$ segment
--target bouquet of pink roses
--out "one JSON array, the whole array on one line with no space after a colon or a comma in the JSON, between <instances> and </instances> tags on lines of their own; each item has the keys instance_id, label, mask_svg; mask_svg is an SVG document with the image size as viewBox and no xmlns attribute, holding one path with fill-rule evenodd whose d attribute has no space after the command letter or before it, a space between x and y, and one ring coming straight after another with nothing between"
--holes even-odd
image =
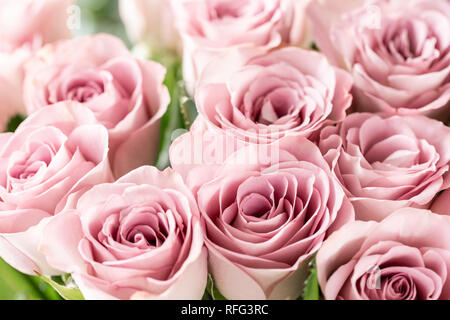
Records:
<instances>
[{"instance_id":1,"label":"bouquet of pink roses","mask_svg":"<svg viewBox=\"0 0 450 320\"><path fill-rule=\"evenodd\" d=\"M450 2L446 0L126 0L105 2L107 7L122 18L128 37L110 34L100 27L83 29L85 9L73 0L0 0L0 127L0 271L0 282L14 274L36 291L36 283L48 284L47 290L66 299L211 300L320 300L450 300L450 119Z\"/></svg>"}]
</instances>

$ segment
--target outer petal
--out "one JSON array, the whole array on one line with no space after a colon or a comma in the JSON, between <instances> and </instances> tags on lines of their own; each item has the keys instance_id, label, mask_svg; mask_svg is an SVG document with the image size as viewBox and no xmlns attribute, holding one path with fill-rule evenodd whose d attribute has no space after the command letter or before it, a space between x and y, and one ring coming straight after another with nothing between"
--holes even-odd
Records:
<instances>
[{"instance_id":1,"label":"outer petal","mask_svg":"<svg viewBox=\"0 0 450 320\"><path fill-rule=\"evenodd\" d=\"M432 212L444 215L450 215L450 189L448 189L445 191L436 198L432 204L431 209L430 209Z\"/></svg>"},{"instance_id":2,"label":"outer petal","mask_svg":"<svg viewBox=\"0 0 450 320\"><path fill-rule=\"evenodd\" d=\"M206 248L203 248L197 258L189 263L180 275L178 279L163 293L156 295L150 294L146 292L136 292L131 298L131 300L199 300L203 297L207 282L208 273L207 262L207 253Z\"/></svg>"},{"instance_id":3,"label":"outer petal","mask_svg":"<svg viewBox=\"0 0 450 320\"><path fill-rule=\"evenodd\" d=\"M326 240L316 256L317 269L318 273L318 280L326 299L336 299L349 274L345 274L333 275L334 272L341 266L346 264L356 255L368 234L376 226L376 222L364 222L356 221L346 225L338 231L334 233Z\"/></svg>"},{"instance_id":4,"label":"outer petal","mask_svg":"<svg viewBox=\"0 0 450 320\"><path fill-rule=\"evenodd\" d=\"M238 300L265 300L267 298L263 290L257 282L246 272L222 256L219 252L215 250L213 246L208 246L209 254L209 267L212 274L214 274L214 280L219 290L227 299Z\"/></svg>"},{"instance_id":5,"label":"outer petal","mask_svg":"<svg viewBox=\"0 0 450 320\"><path fill-rule=\"evenodd\" d=\"M83 236L79 217L76 212L74 212L70 211L63 212L52 218L43 230L43 236L39 248L40 252L44 254L49 264L55 268L66 273L77 272L84 270L84 264L78 251L78 245Z\"/></svg>"},{"instance_id":6,"label":"outer petal","mask_svg":"<svg viewBox=\"0 0 450 320\"><path fill-rule=\"evenodd\" d=\"M0 251L4 260L20 271L27 274L36 275L37 273L49 275L60 274L59 271L51 267L47 262L44 255L38 251L38 246L43 234L43 230L50 220L52 218L45 218L36 225L23 232L6 234L0 234Z\"/></svg>"}]
</instances>

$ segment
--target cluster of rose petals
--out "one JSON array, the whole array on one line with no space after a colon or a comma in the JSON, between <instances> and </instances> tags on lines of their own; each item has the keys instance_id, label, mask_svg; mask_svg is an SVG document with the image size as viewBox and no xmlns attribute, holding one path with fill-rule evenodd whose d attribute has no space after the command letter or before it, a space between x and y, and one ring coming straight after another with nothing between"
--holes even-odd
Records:
<instances>
[{"instance_id":1,"label":"cluster of rose petals","mask_svg":"<svg viewBox=\"0 0 450 320\"><path fill-rule=\"evenodd\" d=\"M108 149L108 134L104 127L97 124L93 115L89 110L75 103L62 103L43 109L30 117L13 133L2 133L0 137L0 256L15 268L25 273L32 274L41 273L50 274L55 272L46 262L45 258L38 251L38 245L45 226L67 202L69 194L80 192L96 184L111 181L112 177L107 157Z\"/></svg>"},{"instance_id":2,"label":"cluster of rose petals","mask_svg":"<svg viewBox=\"0 0 450 320\"><path fill-rule=\"evenodd\" d=\"M235 46L255 46L267 48L274 48L283 43L296 44L301 43L305 36L305 24L304 10L309 0L243 0L239 1L231 0L172 0L176 19L183 41L183 73L189 94L193 94L196 83L205 67L213 57Z\"/></svg>"},{"instance_id":3,"label":"cluster of rose petals","mask_svg":"<svg viewBox=\"0 0 450 320\"><path fill-rule=\"evenodd\" d=\"M152 164L155 160L159 147L159 137L160 121L167 108L170 98L167 88L163 85L166 69L156 62L135 59L120 40L112 36L100 34L98 35L70 40L48 45L39 51L36 56L27 64L24 88L24 98L29 114L47 106L63 101L76 101L90 109L94 114L98 122L108 128L110 139L110 151L109 156L115 176L119 177L142 165Z\"/></svg>"},{"instance_id":4,"label":"cluster of rose petals","mask_svg":"<svg viewBox=\"0 0 450 320\"><path fill-rule=\"evenodd\" d=\"M22 97L23 65L40 46L47 43L70 37L70 32L67 27L67 9L75 2L72 0L45 0L40 1L24 0L2 0L0 3L0 132L5 131L9 120L13 116L20 113L24 113L25 109ZM16 26L19 20L20 27Z\"/></svg>"},{"instance_id":5,"label":"cluster of rose petals","mask_svg":"<svg viewBox=\"0 0 450 320\"><path fill-rule=\"evenodd\" d=\"M323 245L316 257L319 283L326 299L363 300L450 300L450 280L448 272L450 265L450 220L446 217L438 215L426 210L411 208L402 208L379 223L372 221L368 222L356 221L348 224L333 234Z\"/></svg>"},{"instance_id":6,"label":"cluster of rose petals","mask_svg":"<svg viewBox=\"0 0 450 320\"><path fill-rule=\"evenodd\" d=\"M353 209L338 182L332 175L328 166L315 145L302 137L288 137L274 143L271 152L277 152L276 157L273 153L268 160L276 158L277 162L265 161L263 157L252 161L248 156L258 154L262 145L252 144L242 145L236 144L235 152L229 152L220 167L210 163L175 164L174 168L182 174L196 195L201 215L206 225L205 243L208 249L210 271L220 292L228 299L295 299L301 294L304 280L307 275L307 264L327 236L342 225L354 219ZM190 143L193 134L189 133L179 138L171 152L175 152L181 146ZM195 147L190 147L191 152L195 153L200 150ZM215 139L217 153L220 147Z\"/></svg>"},{"instance_id":7,"label":"cluster of rose petals","mask_svg":"<svg viewBox=\"0 0 450 320\"><path fill-rule=\"evenodd\" d=\"M210 126L248 141L256 143L270 142L288 135L297 135L309 137L327 124L342 121L352 102L351 88L353 83L350 75L331 66L323 55L316 52L292 47L277 50L254 56L254 50L240 49L232 50L216 59L206 67L198 86L195 99L199 112Z\"/></svg>"},{"instance_id":8,"label":"cluster of rose petals","mask_svg":"<svg viewBox=\"0 0 450 320\"><path fill-rule=\"evenodd\" d=\"M356 113L349 116L340 124L335 127L324 128L321 133L319 145L322 152L339 180L346 190L355 208L357 219L362 220L374 220L379 221L397 209L409 206L427 208L437 193L449 187L449 180L448 175L450 156L450 129L438 121L421 116L383 116L365 113Z\"/></svg>"},{"instance_id":9,"label":"cluster of rose petals","mask_svg":"<svg viewBox=\"0 0 450 320\"><path fill-rule=\"evenodd\" d=\"M358 108L362 111L407 115L421 114L448 119L448 110L450 98L450 37L448 31L450 27L450 3L446 0L413 0L409 1L397 0L364 1L326 0L321 3L317 1L311 3L308 11L312 21L314 36L319 48L333 62L351 71L355 82L355 96Z\"/></svg>"},{"instance_id":10,"label":"cluster of rose petals","mask_svg":"<svg viewBox=\"0 0 450 320\"><path fill-rule=\"evenodd\" d=\"M203 244L203 230L194 198L183 182L180 176L170 169L162 172L153 167L141 167L124 176L114 183L97 185L83 195L76 203L73 210L67 210L58 215L46 226L41 247L51 265L60 270L71 272L85 299L201 299L205 290L207 278L207 254Z\"/></svg>"}]
</instances>

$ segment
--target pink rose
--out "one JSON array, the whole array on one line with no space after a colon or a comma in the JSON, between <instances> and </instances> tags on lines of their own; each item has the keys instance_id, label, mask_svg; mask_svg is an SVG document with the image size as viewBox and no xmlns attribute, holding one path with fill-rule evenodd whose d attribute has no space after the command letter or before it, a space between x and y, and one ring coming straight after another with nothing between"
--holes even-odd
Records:
<instances>
[{"instance_id":1,"label":"pink rose","mask_svg":"<svg viewBox=\"0 0 450 320\"><path fill-rule=\"evenodd\" d=\"M446 0L412 0L408 1L398 0L390 0L370 1L324 0L322 4L317 1L311 3L308 10L313 26L313 32L318 46L334 63L343 67L352 72L355 82L355 94L357 106L361 111L408 115L419 114L448 117L448 109L450 98L450 38L446 30L450 30L450 2Z\"/></svg>"},{"instance_id":2,"label":"pink rose","mask_svg":"<svg viewBox=\"0 0 450 320\"><path fill-rule=\"evenodd\" d=\"M174 7L177 22L183 41L183 73L189 93L193 94L198 79L204 68L213 57L224 52L231 47L247 45L271 48L278 47L281 43L300 44L305 37L305 28L304 9L310 0L275 0L271 1L261 0L172 0Z\"/></svg>"},{"instance_id":3,"label":"pink rose","mask_svg":"<svg viewBox=\"0 0 450 320\"><path fill-rule=\"evenodd\" d=\"M112 176L107 159L108 145L108 135L106 129L98 124L90 111L75 103L63 103L45 108L32 115L20 125L15 133L5 133L0 136L0 256L15 268L25 273L32 274L36 272L47 274L55 273L54 269L48 266L42 254L38 253L38 245L45 226L67 202L69 194L79 192L95 184L111 181Z\"/></svg>"},{"instance_id":4,"label":"pink rose","mask_svg":"<svg viewBox=\"0 0 450 320\"><path fill-rule=\"evenodd\" d=\"M363 300L450 300L450 279L448 272L450 265L450 220L446 217L436 215L426 210L410 208L402 208L379 223L358 221L348 224L330 236L319 251L316 258L319 284L326 299Z\"/></svg>"},{"instance_id":5,"label":"pink rose","mask_svg":"<svg viewBox=\"0 0 450 320\"><path fill-rule=\"evenodd\" d=\"M307 265L310 259L317 251L326 237L345 223L354 219L353 208L315 145L302 137L287 137L271 144L267 150L265 145L250 144L237 148L235 152L230 152L221 165L214 165L206 159L205 164L193 162L189 165L172 161L173 168L183 175L197 197L201 215L206 225L205 241L209 252L209 269L221 293L228 299L234 300L249 299L296 299L302 292L304 281L308 273ZM171 150L171 159L177 158L177 149L183 146L195 154L199 151L196 146L188 146L192 142L200 142L194 138L202 132L198 127L193 134L187 134L179 138ZM218 153L227 154L226 144L219 144L218 138L205 148Z\"/></svg>"},{"instance_id":6,"label":"pink rose","mask_svg":"<svg viewBox=\"0 0 450 320\"><path fill-rule=\"evenodd\" d=\"M252 50L237 49L219 57L209 64L202 75L195 98L199 112L212 127L252 142L265 140L269 142L287 135L298 135L309 137L328 123L342 121L352 101L350 90L352 86L352 79L348 74L331 66L324 56L316 52L293 47L276 50L254 58Z\"/></svg>"},{"instance_id":7,"label":"pink rose","mask_svg":"<svg viewBox=\"0 0 450 320\"><path fill-rule=\"evenodd\" d=\"M27 0L2 0L0 4L0 43L10 48L17 48L22 46L27 43L32 43L36 41L42 43L48 43L70 37L71 33L67 25L67 21L69 16L68 9L75 2L72 0L43 0L39 1Z\"/></svg>"},{"instance_id":8,"label":"pink rose","mask_svg":"<svg viewBox=\"0 0 450 320\"><path fill-rule=\"evenodd\" d=\"M75 2L72 0L43 0L39 1L25 0L2 0L0 3L0 132L5 130L10 118L16 114L25 112L22 97L23 65L32 54L37 49L43 44L70 37L70 32L67 27L67 20L68 16L67 11L68 7Z\"/></svg>"},{"instance_id":9,"label":"pink rose","mask_svg":"<svg viewBox=\"0 0 450 320\"><path fill-rule=\"evenodd\" d=\"M448 188L449 184L448 174L450 157L450 128L445 126L441 122L421 116L383 116L364 113L356 113L349 116L336 127L326 127L321 131L319 147L346 191L355 208L357 220L373 220L380 221L397 209L408 206L428 208L432 200L438 192Z\"/></svg>"},{"instance_id":10,"label":"pink rose","mask_svg":"<svg viewBox=\"0 0 450 320\"><path fill-rule=\"evenodd\" d=\"M86 299L201 299L205 290L207 278L207 253L203 243L203 228L200 222L197 205L189 190L183 184L181 177L169 169L163 172L151 167L141 167L123 177L113 184L105 184L96 186L82 196L77 203L74 210L64 211L47 225L41 247L50 264L57 269L70 272Z\"/></svg>"},{"instance_id":11,"label":"pink rose","mask_svg":"<svg viewBox=\"0 0 450 320\"><path fill-rule=\"evenodd\" d=\"M120 14L130 39L133 43L146 42L156 46L162 46L170 49L177 50L181 49L181 40L178 32L175 27L174 15L172 8L171 0L120 0L119 3Z\"/></svg>"},{"instance_id":12,"label":"pink rose","mask_svg":"<svg viewBox=\"0 0 450 320\"><path fill-rule=\"evenodd\" d=\"M118 177L142 165L153 163L158 153L160 120L166 110L170 97L167 89L162 83L165 76L165 69L161 65L151 61L136 60L119 39L108 35L89 36L45 46L27 66L24 93L24 98L30 114L48 105L64 101L77 101L91 110L99 122L108 129L110 138L110 159L115 176Z\"/></svg>"}]
</instances>

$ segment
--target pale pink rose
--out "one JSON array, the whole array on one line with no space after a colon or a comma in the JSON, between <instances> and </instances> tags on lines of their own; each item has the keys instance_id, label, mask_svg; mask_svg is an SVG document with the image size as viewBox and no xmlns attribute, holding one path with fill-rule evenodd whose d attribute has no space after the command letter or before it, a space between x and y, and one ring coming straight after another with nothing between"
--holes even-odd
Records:
<instances>
[{"instance_id":1,"label":"pale pink rose","mask_svg":"<svg viewBox=\"0 0 450 320\"><path fill-rule=\"evenodd\" d=\"M287 135L298 135L309 137L327 124L341 121L345 118L347 109L351 106L352 98L351 94L352 80L349 74L331 66L323 55L313 51L293 47L276 50L255 57L253 50L240 49L232 50L217 58L206 67L199 83L195 98L197 107L210 126L221 131L225 131L242 139L260 143L264 140L269 142Z\"/></svg>"},{"instance_id":2,"label":"pale pink rose","mask_svg":"<svg viewBox=\"0 0 450 320\"><path fill-rule=\"evenodd\" d=\"M397 209L408 206L428 208L434 197L449 186L450 136L450 128L445 126L439 121L430 119L424 116L383 116L365 113L356 113L349 116L341 123L334 127L330 126L323 129L320 136L319 147L349 196L355 208L357 219L380 221Z\"/></svg>"},{"instance_id":3,"label":"pale pink rose","mask_svg":"<svg viewBox=\"0 0 450 320\"><path fill-rule=\"evenodd\" d=\"M194 153L201 152L197 146L187 146L191 143L206 143L206 148L216 153L222 153L226 158L221 165L214 165L214 162L204 158L205 163L181 163L172 161L173 168L183 175L197 198L201 215L206 224L206 243L209 253L209 269L220 292L228 299L234 300L251 299L297 299L303 290L304 281L308 273L308 262L320 247L327 236L347 222L354 220L354 212L352 206L315 145L303 137L287 137L275 142L267 150L265 145L249 144L242 146L235 145L236 151L227 153L217 137L212 141L195 139L207 134L197 127L194 132L180 137L171 150L171 160L177 156L178 147L183 146Z\"/></svg>"},{"instance_id":4,"label":"pale pink rose","mask_svg":"<svg viewBox=\"0 0 450 320\"><path fill-rule=\"evenodd\" d=\"M341 299L352 300L450 300L450 278L448 272L450 268L450 221L448 217L440 216L426 210L411 208L404 208L397 211L379 223L373 221L369 222L356 221L348 224L330 236L319 251L316 258L319 283L325 298L329 300Z\"/></svg>"},{"instance_id":5,"label":"pale pink rose","mask_svg":"<svg viewBox=\"0 0 450 320\"><path fill-rule=\"evenodd\" d=\"M185 186L181 177L170 169L162 172L153 167L141 167L131 172L114 183L98 185L87 192L78 200L74 210L64 211L48 224L44 231L44 238L41 244L41 250L46 256L50 264L57 269L71 273L78 286L86 299L202 299L207 281L207 255L203 240L203 227L200 221L197 205L191 193Z\"/></svg>"},{"instance_id":6,"label":"pale pink rose","mask_svg":"<svg viewBox=\"0 0 450 320\"><path fill-rule=\"evenodd\" d=\"M163 47L170 49L177 50L181 50L181 40L178 32L175 27L175 22L171 0L120 0L119 5L120 15L125 26L129 37L132 42L137 43L143 42L148 43L154 46ZM175 0L179 2L184 0Z\"/></svg>"},{"instance_id":7,"label":"pale pink rose","mask_svg":"<svg viewBox=\"0 0 450 320\"><path fill-rule=\"evenodd\" d=\"M304 15L304 9L310 0L275 0L271 1L263 0L172 0L174 8L177 25L183 40L183 73L188 91L192 96L196 83L204 68L213 57L224 52L231 47L240 46L255 46L269 48L274 48L283 43L295 45L299 44L306 38L306 27Z\"/></svg>"},{"instance_id":8,"label":"pale pink rose","mask_svg":"<svg viewBox=\"0 0 450 320\"><path fill-rule=\"evenodd\" d=\"M108 129L110 138L110 159L115 176L118 177L140 166L153 163L158 153L160 121L167 108L170 98L167 88L163 84L166 69L158 63L135 59L119 39L108 35L98 35L70 40L46 46L37 53L36 57L27 64L24 92L24 99L30 114L48 105L64 101L77 101L91 110L98 121Z\"/></svg>"},{"instance_id":9,"label":"pale pink rose","mask_svg":"<svg viewBox=\"0 0 450 320\"><path fill-rule=\"evenodd\" d=\"M70 37L71 33L68 27L67 23L69 15L68 8L75 2L72 0L42 0L38 1L30 0L0 0L0 43L4 44L12 48L17 48L27 43L31 43L35 41L42 43L47 43Z\"/></svg>"},{"instance_id":10,"label":"pale pink rose","mask_svg":"<svg viewBox=\"0 0 450 320\"><path fill-rule=\"evenodd\" d=\"M0 135L0 257L22 272L34 275L38 272L50 275L56 271L48 265L44 257L38 251L38 246L44 227L59 211L64 206L69 194L79 192L96 184L111 181L112 177L107 157L108 149L108 134L104 127L97 124L94 116L88 109L75 103L63 103L45 108L32 115L20 125L15 133L5 133Z\"/></svg>"},{"instance_id":11,"label":"pale pink rose","mask_svg":"<svg viewBox=\"0 0 450 320\"><path fill-rule=\"evenodd\" d=\"M67 27L67 10L74 2L74 0L44 0L40 1L24 0L0 0L0 132L5 130L10 118L16 114L21 113L25 113L25 109L22 98L23 65L39 47L43 44L70 37L70 32Z\"/></svg>"},{"instance_id":12,"label":"pale pink rose","mask_svg":"<svg viewBox=\"0 0 450 320\"><path fill-rule=\"evenodd\" d=\"M362 111L409 115L422 114L447 119L449 115L448 110L450 98L450 37L448 33L450 29L450 2L446 0L389 0L372 1L368 0L325 0L312 2L308 9L316 42L321 51L333 62L352 72L354 77L356 105Z\"/></svg>"}]
</instances>

